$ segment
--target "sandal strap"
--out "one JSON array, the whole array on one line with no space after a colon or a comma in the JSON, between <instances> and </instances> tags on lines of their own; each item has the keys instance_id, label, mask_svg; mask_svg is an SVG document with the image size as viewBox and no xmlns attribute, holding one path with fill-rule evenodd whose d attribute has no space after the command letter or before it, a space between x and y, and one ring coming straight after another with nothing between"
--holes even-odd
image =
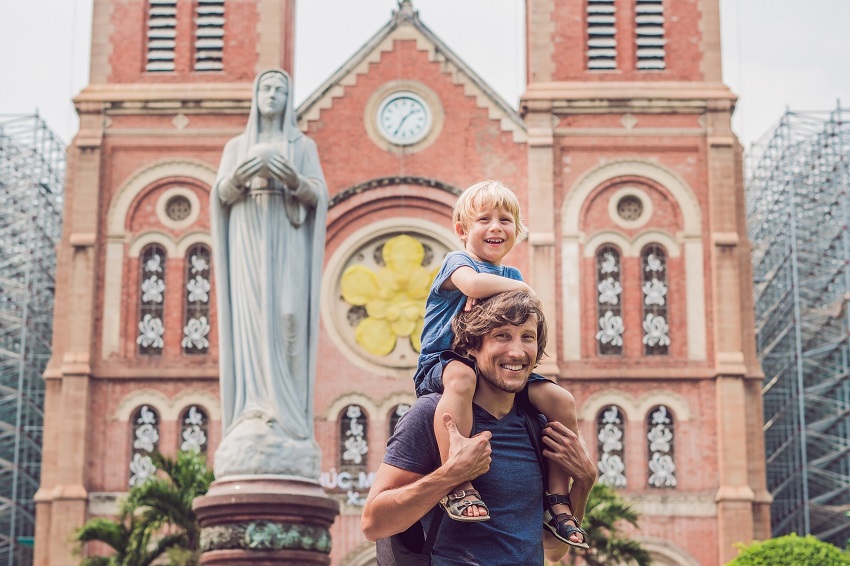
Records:
<instances>
[{"instance_id":1,"label":"sandal strap","mask_svg":"<svg viewBox=\"0 0 850 566\"><path fill-rule=\"evenodd\" d=\"M480 494L477 490L473 489L466 490L458 490L447 495L449 501L456 501L461 500L469 496L473 496L480 499Z\"/></svg>"},{"instance_id":2,"label":"sandal strap","mask_svg":"<svg viewBox=\"0 0 850 566\"><path fill-rule=\"evenodd\" d=\"M557 494L546 494L546 500L549 505L564 504L571 506L569 495Z\"/></svg>"},{"instance_id":3,"label":"sandal strap","mask_svg":"<svg viewBox=\"0 0 850 566\"><path fill-rule=\"evenodd\" d=\"M571 521L575 523L576 528L580 529L580 522L576 516L566 513L562 513L554 517L555 521L560 524L569 521ZM571 526L570 524L566 526Z\"/></svg>"}]
</instances>

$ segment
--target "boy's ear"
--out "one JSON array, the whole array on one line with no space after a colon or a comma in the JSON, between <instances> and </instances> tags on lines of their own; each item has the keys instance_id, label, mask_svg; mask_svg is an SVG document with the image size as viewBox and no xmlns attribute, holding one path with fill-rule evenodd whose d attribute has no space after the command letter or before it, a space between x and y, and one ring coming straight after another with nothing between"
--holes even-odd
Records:
<instances>
[{"instance_id":1,"label":"boy's ear","mask_svg":"<svg viewBox=\"0 0 850 566\"><path fill-rule=\"evenodd\" d=\"M465 242L466 238L466 233L463 224L459 221L455 223L454 228L455 233L456 233L461 240L461 241Z\"/></svg>"}]
</instances>

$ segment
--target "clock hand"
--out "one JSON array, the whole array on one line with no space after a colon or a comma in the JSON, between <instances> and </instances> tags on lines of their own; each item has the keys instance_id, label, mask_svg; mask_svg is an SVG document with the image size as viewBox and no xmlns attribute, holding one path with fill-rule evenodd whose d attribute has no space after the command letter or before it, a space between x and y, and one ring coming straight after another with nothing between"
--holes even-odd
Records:
<instances>
[{"instance_id":1,"label":"clock hand","mask_svg":"<svg viewBox=\"0 0 850 566\"><path fill-rule=\"evenodd\" d=\"M397 135L402 126L408 117L409 117L415 112L413 111L409 111L401 120L393 133L394 136Z\"/></svg>"}]
</instances>

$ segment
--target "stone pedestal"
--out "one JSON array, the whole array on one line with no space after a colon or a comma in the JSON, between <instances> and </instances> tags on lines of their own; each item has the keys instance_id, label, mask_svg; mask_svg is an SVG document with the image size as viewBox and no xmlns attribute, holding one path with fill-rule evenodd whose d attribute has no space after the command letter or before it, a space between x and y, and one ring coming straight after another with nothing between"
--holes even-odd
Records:
<instances>
[{"instance_id":1,"label":"stone pedestal","mask_svg":"<svg viewBox=\"0 0 850 566\"><path fill-rule=\"evenodd\" d=\"M206 495L195 500L193 505L201 527L201 564L207 566L266 565L296 564L303 565L329 565L331 542L329 528L340 511L338 502L326 495L318 484L304 479L278 476L228 477L213 483Z\"/></svg>"}]
</instances>

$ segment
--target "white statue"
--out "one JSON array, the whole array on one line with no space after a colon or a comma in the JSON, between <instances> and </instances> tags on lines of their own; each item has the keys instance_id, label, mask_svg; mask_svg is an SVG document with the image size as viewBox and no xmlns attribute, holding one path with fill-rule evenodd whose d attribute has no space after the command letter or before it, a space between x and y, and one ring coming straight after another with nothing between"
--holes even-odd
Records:
<instances>
[{"instance_id":1,"label":"white statue","mask_svg":"<svg viewBox=\"0 0 850 566\"><path fill-rule=\"evenodd\" d=\"M211 222L217 297L221 391L224 435L215 456L215 477L267 474L319 478L320 453L313 434L313 391L316 369L319 294L327 209L327 190L314 141L299 132L293 107L291 78L282 70L261 72L255 80L251 110L245 132L226 143L211 200Z\"/></svg>"}]
</instances>

